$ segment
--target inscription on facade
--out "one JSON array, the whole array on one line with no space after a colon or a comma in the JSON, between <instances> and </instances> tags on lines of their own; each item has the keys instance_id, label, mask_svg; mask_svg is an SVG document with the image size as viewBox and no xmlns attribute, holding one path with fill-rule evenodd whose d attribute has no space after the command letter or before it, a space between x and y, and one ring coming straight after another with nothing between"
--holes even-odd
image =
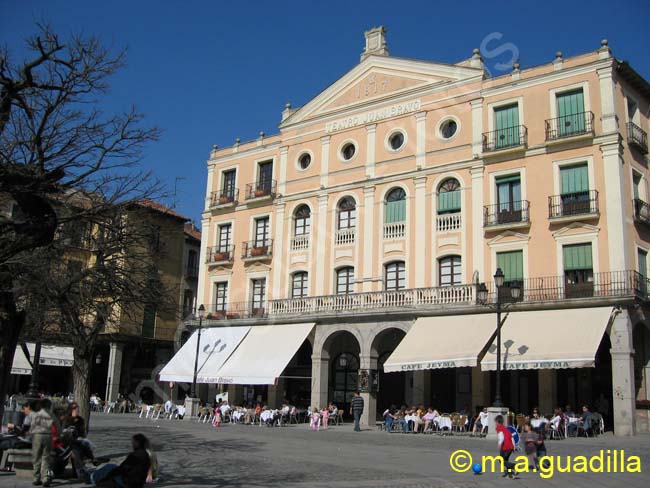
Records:
<instances>
[{"instance_id":1,"label":"inscription on facade","mask_svg":"<svg viewBox=\"0 0 650 488\"><path fill-rule=\"evenodd\" d=\"M330 133L339 131L370 123L374 123L385 119L413 112L420 110L421 106L420 99L406 103L393 105L385 108L359 115L352 116L325 124L325 132Z\"/></svg>"}]
</instances>

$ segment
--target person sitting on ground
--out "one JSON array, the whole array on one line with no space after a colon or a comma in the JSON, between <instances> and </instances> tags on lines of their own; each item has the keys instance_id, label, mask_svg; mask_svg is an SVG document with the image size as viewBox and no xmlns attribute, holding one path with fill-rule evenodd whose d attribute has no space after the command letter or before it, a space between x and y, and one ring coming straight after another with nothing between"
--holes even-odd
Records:
<instances>
[{"instance_id":1,"label":"person sitting on ground","mask_svg":"<svg viewBox=\"0 0 650 488\"><path fill-rule=\"evenodd\" d=\"M86 482L91 483L102 488L139 488L143 487L147 479L151 465L151 460L146 448L150 447L148 439L142 434L135 434L132 438L132 451L127 457L119 466L115 464L107 464L96 470L87 477Z\"/></svg>"},{"instance_id":2,"label":"person sitting on ground","mask_svg":"<svg viewBox=\"0 0 650 488\"><path fill-rule=\"evenodd\" d=\"M73 467L78 479L84 479L84 460L94 461L94 455L92 445L86 438L86 424L83 418L79 414L79 405L73 402L69 406L62 422L61 440L64 446L70 448Z\"/></svg>"}]
</instances>

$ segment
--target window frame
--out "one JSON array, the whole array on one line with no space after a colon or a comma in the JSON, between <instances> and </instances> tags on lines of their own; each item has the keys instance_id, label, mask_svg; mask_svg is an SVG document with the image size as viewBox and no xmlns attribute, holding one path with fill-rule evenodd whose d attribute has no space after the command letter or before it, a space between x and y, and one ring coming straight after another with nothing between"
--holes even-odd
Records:
<instances>
[{"instance_id":1,"label":"window frame","mask_svg":"<svg viewBox=\"0 0 650 488\"><path fill-rule=\"evenodd\" d=\"M384 278L383 283L384 287L384 291L400 291L406 289L406 268L405 261L398 260L396 261L392 261L384 264ZM389 282L394 282L394 287L389 287ZM401 282L402 286L399 286Z\"/></svg>"}]
</instances>

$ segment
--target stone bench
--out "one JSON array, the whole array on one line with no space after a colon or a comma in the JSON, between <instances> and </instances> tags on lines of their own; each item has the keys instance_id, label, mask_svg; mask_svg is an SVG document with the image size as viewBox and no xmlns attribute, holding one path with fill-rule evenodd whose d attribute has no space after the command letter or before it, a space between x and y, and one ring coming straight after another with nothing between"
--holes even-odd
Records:
<instances>
[{"instance_id":1,"label":"stone bench","mask_svg":"<svg viewBox=\"0 0 650 488\"><path fill-rule=\"evenodd\" d=\"M31 478L32 474L32 456L31 449L7 449L3 454L2 461L0 465L2 468L13 466L14 471L16 472L16 476L22 478Z\"/></svg>"}]
</instances>

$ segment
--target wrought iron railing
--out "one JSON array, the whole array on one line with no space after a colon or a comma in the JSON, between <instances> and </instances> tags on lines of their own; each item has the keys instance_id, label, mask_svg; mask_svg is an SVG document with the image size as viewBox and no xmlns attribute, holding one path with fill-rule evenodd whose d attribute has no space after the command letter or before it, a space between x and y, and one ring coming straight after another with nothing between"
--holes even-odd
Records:
<instances>
[{"instance_id":1,"label":"wrought iron railing","mask_svg":"<svg viewBox=\"0 0 650 488\"><path fill-rule=\"evenodd\" d=\"M211 206L215 207L223 205L235 205L238 203L239 189L235 188L231 188L218 191L212 192L211 199Z\"/></svg>"},{"instance_id":2,"label":"wrought iron railing","mask_svg":"<svg viewBox=\"0 0 650 488\"><path fill-rule=\"evenodd\" d=\"M590 111L566 115L546 120L545 125L546 140L549 141L561 139L594 132L594 114Z\"/></svg>"},{"instance_id":3,"label":"wrought iron railing","mask_svg":"<svg viewBox=\"0 0 650 488\"><path fill-rule=\"evenodd\" d=\"M276 180L270 179L263 179L246 185L246 200L267 197L274 198L276 195L276 187L277 185Z\"/></svg>"},{"instance_id":4,"label":"wrought iron railing","mask_svg":"<svg viewBox=\"0 0 650 488\"><path fill-rule=\"evenodd\" d=\"M462 212L457 212L455 213L451 213L441 214L437 215L436 220L436 229L438 233L457 231L461 229L462 223Z\"/></svg>"},{"instance_id":5,"label":"wrought iron railing","mask_svg":"<svg viewBox=\"0 0 650 488\"><path fill-rule=\"evenodd\" d=\"M598 190L589 190L585 191L551 196L549 198L549 218L557 218L581 215L599 215Z\"/></svg>"},{"instance_id":6,"label":"wrought iron railing","mask_svg":"<svg viewBox=\"0 0 650 488\"><path fill-rule=\"evenodd\" d=\"M208 264L228 263L234 261L234 253L235 245L219 245L217 246L209 247L207 250L207 255L206 260Z\"/></svg>"},{"instance_id":7,"label":"wrought iron railing","mask_svg":"<svg viewBox=\"0 0 650 488\"><path fill-rule=\"evenodd\" d=\"M629 145L637 147L643 154L648 154L648 146L647 133L642 129L638 126L632 122L628 122L627 126L628 132L628 141Z\"/></svg>"},{"instance_id":8,"label":"wrought iron railing","mask_svg":"<svg viewBox=\"0 0 650 488\"><path fill-rule=\"evenodd\" d=\"M232 320L252 318L264 318L268 316L268 311L265 302L240 302L224 303L208 304L206 307L206 320Z\"/></svg>"},{"instance_id":9,"label":"wrought iron railing","mask_svg":"<svg viewBox=\"0 0 650 488\"><path fill-rule=\"evenodd\" d=\"M644 201L640 199L634 199L634 219L638 222L648 225L650 225L650 205Z\"/></svg>"},{"instance_id":10,"label":"wrought iron railing","mask_svg":"<svg viewBox=\"0 0 650 488\"><path fill-rule=\"evenodd\" d=\"M492 205L484 206L484 226L486 227L500 225L520 223L529 223L529 203L526 199L520 201L516 201Z\"/></svg>"},{"instance_id":11,"label":"wrought iron railing","mask_svg":"<svg viewBox=\"0 0 650 488\"><path fill-rule=\"evenodd\" d=\"M521 146L527 146L527 129L523 124L511 127L498 129L490 132L483 133L483 152L491 152Z\"/></svg>"},{"instance_id":12,"label":"wrought iron railing","mask_svg":"<svg viewBox=\"0 0 650 488\"><path fill-rule=\"evenodd\" d=\"M265 259L270 258L272 255L273 239L264 239L266 240L243 242L242 247L242 259L256 259L254 258Z\"/></svg>"}]
</instances>

